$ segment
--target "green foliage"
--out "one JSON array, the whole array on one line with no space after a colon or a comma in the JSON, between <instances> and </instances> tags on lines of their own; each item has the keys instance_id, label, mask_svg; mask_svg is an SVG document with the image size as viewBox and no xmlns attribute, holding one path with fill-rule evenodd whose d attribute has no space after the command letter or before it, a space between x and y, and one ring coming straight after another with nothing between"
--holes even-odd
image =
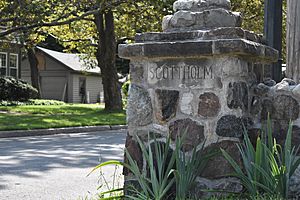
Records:
<instances>
[{"instance_id":1,"label":"green foliage","mask_svg":"<svg viewBox=\"0 0 300 200\"><path fill-rule=\"evenodd\" d=\"M212 197L206 200L247 200L245 199L254 200L283 200L283 198L276 195L259 195L249 198L241 198L238 196L232 195L234 196L220 197Z\"/></svg>"},{"instance_id":2,"label":"green foliage","mask_svg":"<svg viewBox=\"0 0 300 200\"><path fill-rule=\"evenodd\" d=\"M240 11L243 16L243 22L242 27L248 30L253 31L257 33L263 33L264 23L264 0L231 0L232 8L233 11L238 11L239 13Z\"/></svg>"},{"instance_id":3,"label":"green foliage","mask_svg":"<svg viewBox=\"0 0 300 200\"><path fill-rule=\"evenodd\" d=\"M61 101L54 100L40 99L29 99L29 100L24 102L16 101L0 101L0 106L16 106L33 105L65 105L65 102Z\"/></svg>"},{"instance_id":4,"label":"green foliage","mask_svg":"<svg viewBox=\"0 0 300 200\"><path fill-rule=\"evenodd\" d=\"M204 143L200 151L196 151L195 147L191 156L188 156L181 151L184 139L180 138L177 138L174 152L170 149L170 143L171 139L167 137L166 142L160 142L154 137L153 141L148 141L148 145L146 145L136 136L136 140L137 140L146 164L146 170L140 170L140 169L137 163L131 156L129 152L125 150L126 157L128 158L128 163L123 163L116 161L110 161L102 163L93 169L93 171L110 164L121 165L129 169L138 182L138 188L132 185L129 190L130 190L131 195L127 195L126 198L136 200L147 200L151 199L156 200L162 200L167 199L174 195L172 192L173 187L176 186L176 200L191 199L190 191L194 185L197 176L205 167L208 160L216 154L214 153L208 153L204 155L202 152L204 145Z\"/></svg>"},{"instance_id":5,"label":"green foliage","mask_svg":"<svg viewBox=\"0 0 300 200\"><path fill-rule=\"evenodd\" d=\"M300 158L295 157L298 150L291 146L292 123L290 124L284 147L281 147L272 136L271 121L268 119L267 134L262 133L262 137L257 137L256 148L253 146L246 132L245 132L243 144L237 146L241 154L243 163L243 169L232 159L228 153L223 150L221 150L224 156L231 164L235 171L233 175L240 179L250 196L254 197L259 194L276 195L286 199L288 196L288 188L291 177L300 163Z\"/></svg>"},{"instance_id":6,"label":"green foliage","mask_svg":"<svg viewBox=\"0 0 300 200\"><path fill-rule=\"evenodd\" d=\"M168 138L165 144L160 143L154 138L153 147L152 149L152 145L145 146L141 140L137 136L136 138L142 151L143 157L145 159L147 170L141 171L135 160L133 159L128 151L126 151L126 155L130 164L124 164L124 166L130 170L137 179L141 190L138 190L138 188L132 188L133 197L132 195L127 198L139 200L145 199L146 200L150 199L161 200L166 199L169 192L175 182L174 176L172 176L172 172L174 168L176 156L173 154L169 157L170 145L170 138Z\"/></svg>"},{"instance_id":7,"label":"green foliage","mask_svg":"<svg viewBox=\"0 0 300 200\"><path fill-rule=\"evenodd\" d=\"M203 152L204 146L204 142L202 145L200 150L196 152L196 148L193 149L192 154L189 158L186 154L181 152L180 150L182 146L183 142L184 139L180 138L177 138L175 152L176 168L174 171L176 183L176 200L184 200L191 199L192 195L190 192L193 187L195 183L195 181L198 175L204 170L208 160L217 154L217 152L211 152L204 154Z\"/></svg>"},{"instance_id":8,"label":"green foliage","mask_svg":"<svg viewBox=\"0 0 300 200\"><path fill-rule=\"evenodd\" d=\"M31 98L35 98L37 95L37 90L34 88L29 84L24 81L15 79L16 78L10 77L0 77L0 102L1 100L6 101L26 101Z\"/></svg>"},{"instance_id":9,"label":"green foliage","mask_svg":"<svg viewBox=\"0 0 300 200\"><path fill-rule=\"evenodd\" d=\"M122 89L123 98L122 99L123 103L123 107L126 108L127 106L127 102L129 89L131 82L129 79L128 81L127 81L123 84L121 89Z\"/></svg>"},{"instance_id":10,"label":"green foliage","mask_svg":"<svg viewBox=\"0 0 300 200\"><path fill-rule=\"evenodd\" d=\"M122 86L122 91L125 97L128 97L129 86L130 86L131 81L129 80L125 82Z\"/></svg>"},{"instance_id":11,"label":"green foliage","mask_svg":"<svg viewBox=\"0 0 300 200\"><path fill-rule=\"evenodd\" d=\"M55 100L41 99L29 99L29 101L24 103L26 103L26 105L66 105L66 103L62 101Z\"/></svg>"}]
</instances>

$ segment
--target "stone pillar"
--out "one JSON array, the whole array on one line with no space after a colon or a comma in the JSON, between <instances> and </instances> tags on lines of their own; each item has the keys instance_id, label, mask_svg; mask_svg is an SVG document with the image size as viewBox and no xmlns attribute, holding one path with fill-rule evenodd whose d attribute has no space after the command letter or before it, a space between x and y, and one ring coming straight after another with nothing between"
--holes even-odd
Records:
<instances>
[{"instance_id":1,"label":"stone pillar","mask_svg":"<svg viewBox=\"0 0 300 200\"><path fill-rule=\"evenodd\" d=\"M183 151L188 152L206 142L205 146L207 150L221 147L228 152L239 162L240 158L236 145L243 133L243 123L246 127L250 122L249 117L251 102L250 87L257 81L253 68L258 65L277 61L278 51L262 44L262 38L252 32L244 30L240 27L242 21L240 13L230 11L230 0L179 0L174 3L175 15L166 16L163 20L163 33L145 33L136 35L136 43L132 44L119 46L119 56L131 60L130 69L131 84L127 110L128 129L127 148L142 166L142 159L136 143L132 138L133 134L145 139L148 133L154 133L160 137L169 136L174 139L180 134L187 130L187 137L185 141ZM238 192L242 189L237 180L226 176L232 172L230 165L221 156L215 158L209 162L206 170L199 175L197 187L195 193L200 196L204 195L197 189L221 189Z\"/></svg>"},{"instance_id":2,"label":"stone pillar","mask_svg":"<svg viewBox=\"0 0 300 200\"><path fill-rule=\"evenodd\" d=\"M300 12L299 14L300 6L300 2L297 0L291 0L287 1L287 34L286 38L287 42L287 77L291 78L297 82L298 84L300 81L300 50L299 52L300 46Z\"/></svg>"}]
</instances>

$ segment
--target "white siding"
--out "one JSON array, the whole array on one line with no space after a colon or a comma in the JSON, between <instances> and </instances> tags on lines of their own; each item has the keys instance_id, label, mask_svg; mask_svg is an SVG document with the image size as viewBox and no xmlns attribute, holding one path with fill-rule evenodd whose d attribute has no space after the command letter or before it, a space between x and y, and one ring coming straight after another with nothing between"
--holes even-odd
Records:
<instances>
[{"instance_id":1,"label":"white siding","mask_svg":"<svg viewBox=\"0 0 300 200\"><path fill-rule=\"evenodd\" d=\"M103 90L102 83L102 78L98 76L88 76L87 79L86 83L87 85L87 92L89 92L90 99L90 103L96 103L98 101L99 103L100 92L104 91Z\"/></svg>"},{"instance_id":2,"label":"white siding","mask_svg":"<svg viewBox=\"0 0 300 200\"><path fill-rule=\"evenodd\" d=\"M87 76L74 74L72 75L73 79L73 103L80 103L81 99L81 98L79 94L79 78L82 77L86 77L86 91L89 92L90 102L91 103L97 103L99 98L100 92L103 92L102 82L102 78L98 76Z\"/></svg>"}]
</instances>

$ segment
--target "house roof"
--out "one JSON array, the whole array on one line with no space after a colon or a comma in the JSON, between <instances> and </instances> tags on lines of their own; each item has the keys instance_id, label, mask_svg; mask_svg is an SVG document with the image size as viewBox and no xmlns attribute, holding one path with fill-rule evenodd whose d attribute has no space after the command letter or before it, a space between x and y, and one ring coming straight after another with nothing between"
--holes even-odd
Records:
<instances>
[{"instance_id":1,"label":"house roof","mask_svg":"<svg viewBox=\"0 0 300 200\"><path fill-rule=\"evenodd\" d=\"M55 51L40 47L37 47L37 50L38 49L56 60L68 68L74 71L79 72L84 72L100 74L100 68L97 66L92 67L88 64L86 63L82 57L85 55L81 54L77 54L65 53Z\"/></svg>"}]
</instances>

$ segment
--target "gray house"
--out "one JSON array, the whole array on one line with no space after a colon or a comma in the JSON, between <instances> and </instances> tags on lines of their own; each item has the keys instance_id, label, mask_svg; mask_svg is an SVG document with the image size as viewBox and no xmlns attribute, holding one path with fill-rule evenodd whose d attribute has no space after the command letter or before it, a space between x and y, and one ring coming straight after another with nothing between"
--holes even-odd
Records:
<instances>
[{"instance_id":1,"label":"gray house","mask_svg":"<svg viewBox=\"0 0 300 200\"><path fill-rule=\"evenodd\" d=\"M41 93L41 97L45 99L62 100L71 103L95 103L102 100L103 94L102 80L100 70L98 67L90 68L81 56L78 54L63 53L39 47L37 47L36 54L38 61L38 67L40 79ZM21 78L31 84L31 78L30 67L28 59L24 59L21 63Z\"/></svg>"},{"instance_id":2,"label":"gray house","mask_svg":"<svg viewBox=\"0 0 300 200\"><path fill-rule=\"evenodd\" d=\"M3 41L4 40L0 41L0 76L11 76L17 78L21 77L20 76L20 46L17 42L13 42Z\"/></svg>"}]
</instances>

